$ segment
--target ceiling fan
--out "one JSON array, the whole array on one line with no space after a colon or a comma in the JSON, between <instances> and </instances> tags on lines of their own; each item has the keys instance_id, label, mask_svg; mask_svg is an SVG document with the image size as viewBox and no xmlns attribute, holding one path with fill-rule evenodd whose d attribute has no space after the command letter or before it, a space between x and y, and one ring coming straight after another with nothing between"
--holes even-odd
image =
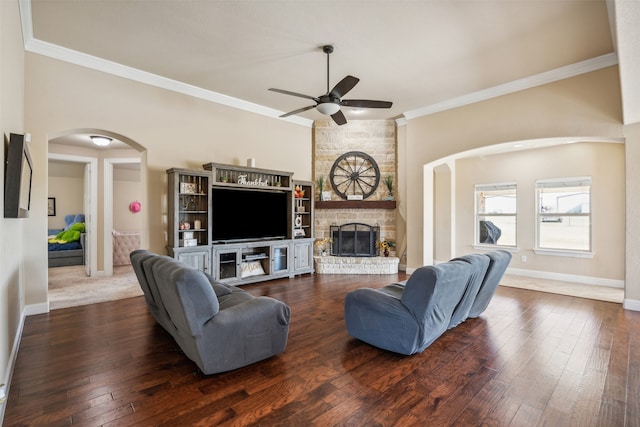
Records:
<instances>
[{"instance_id":1,"label":"ceiling fan","mask_svg":"<svg viewBox=\"0 0 640 427\"><path fill-rule=\"evenodd\" d=\"M349 75L344 78L329 92L329 57L334 49L332 45L326 45L321 48L327 56L327 90L326 94L316 97L280 89L272 88L268 90L288 95L314 100L316 105L307 106L284 114L279 117L285 117L297 114L315 108L321 113L326 115L330 115L336 124L341 125L348 123L340 108L342 106L346 107L367 108L390 108L393 102L370 100L341 100L342 96L346 95L359 82L358 78Z\"/></svg>"}]
</instances>

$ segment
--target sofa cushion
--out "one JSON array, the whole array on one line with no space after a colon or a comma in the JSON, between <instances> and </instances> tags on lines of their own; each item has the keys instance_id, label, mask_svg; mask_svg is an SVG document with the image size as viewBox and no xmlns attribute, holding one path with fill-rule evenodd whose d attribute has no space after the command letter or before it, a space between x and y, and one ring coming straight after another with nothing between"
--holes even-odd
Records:
<instances>
[{"instance_id":1,"label":"sofa cushion","mask_svg":"<svg viewBox=\"0 0 640 427\"><path fill-rule=\"evenodd\" d=\"M153 271L163 302L172 322L175 326L179 334L189 334L194 337L201 334L202 325L219 312L218 300L207 278L202 271L191 268L184 264L170 259L160 259L153 267Z\"/></svg>"},{"instance_id":2,"label":"sofa cushion","mask_svg":"<svg viewBox=\"0 0 640 427\"><path fill-rule=\"evenodd\" d=\"M466 288L460 301L457 305L452 315L448 328L453 328L467 319L472 306L489 267L490 259L486 254L470 254L453 259L469 263L471 267L471 275L467 284Z\"/></svg>"},{"instance_id":3,"label":"sofa cushion","mask_svg":"<svg viewBox=\"0 0 640 427\"><path fill-rule=\"evenodd\" d=\"M405 287L402 298L402 303L409 308L421 325L421 335L418 340L415 352L421 352L441 335L448 327L453 311L463 295L467 283L471 274L470 264L459 261L451 261L446 263L433 266L422 267L412 274Z\"/></svg>"},{"instance_id":4,"label":"sofa cushion","mask_svg":"<svg viewBox=\"0 0 640 427\"><path fill-rule=\"evenodd\" d=\"M228 286L218 282L209 274L205 272L205 275L209 281L217 297L223 296L231 293L231 289Z\"/></svg>"},{"instance_id":5,"label":"sofa cushion","mask_svg":"<svg viewBox=\"0 0 640 427\"><path fill-rule=\"evenodd\" d=\"M157 315L159 311L159 303L154 298L154 296L151 292L146 274L142 266L144 261L151 258L155 255L146 250L136 250L130 253L131 264L133 268L144 295L145 300L152 315L157 319Z\"/></svg>"},{"instance_id":6,"label":"sofa cushion","mask_svg":"<svg viewBox=\"0 0 640 427\"><path fill-rule=\"evenodd\" d=\"M142 269L144 272L150 290L158 309L157 316L158 314L157 320L170 334L174 335L176 331L175 325L173 324L167 311L161 294L159 290L155 275L153 271L153 267L158 261L171 259L170 257L155 255L153 256L142 260Z\"/></svg>"},{"instance_id":7,"label":"sofa cushion","mask_svg":"<svg viewBox=\"0 0 640 427\"><path fill-rule=\"evenodd\" d=\"M473 318L477 317L486 309L494 294L510 262L512 257L511 253L505 250L498 250L486 253L490 260L488 269L469 313L469 317Z\"/></svg>"}]
</instances>

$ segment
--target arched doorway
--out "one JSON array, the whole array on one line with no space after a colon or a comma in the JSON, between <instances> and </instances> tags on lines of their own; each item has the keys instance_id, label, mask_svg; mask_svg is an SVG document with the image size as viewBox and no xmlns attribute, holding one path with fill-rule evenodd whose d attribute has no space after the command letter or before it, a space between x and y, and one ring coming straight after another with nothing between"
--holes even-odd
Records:
<instances>
[{"instance_id":1,"label":"arched doorway","mask_svg":"<svg viewBox=\"0 0 640 427\"><path fill-rule=\"evenodd\" d=\"M146 210L147 188L146 149L134 141L122 135L102 129L72 129L49 135L48 160L66 164L87 164L82 187L83 209L69 208L73 210L84 210L87 223L87 240L86 244L87 262L85 279L77 279L88 281L103 277L111 277L113 273L113 237L114 223L122 227L123 221L118 215L122 215L123 209L119 209L125 202L127 206L135 199L144 208L139 212L125 211L132 216L126 224L134 224L129 231L136 231L139 235L140 247L148 247L148 214ZM137 174L138 178L124 185L118 182L121 168ZM109 145L105 147L95 146L90 137L95 135L104 136L111 140ZM49 198L65 192L65 187L52 188L49 177L47 188ZM59 203L57 208L61 216L67 214L64 204ZM129 188L125 196L119 196L118 188ZM83 273L80 269L76 269L78 275ZM59 271L52 271L54 276Z\"/></svg>"}]
</instances>

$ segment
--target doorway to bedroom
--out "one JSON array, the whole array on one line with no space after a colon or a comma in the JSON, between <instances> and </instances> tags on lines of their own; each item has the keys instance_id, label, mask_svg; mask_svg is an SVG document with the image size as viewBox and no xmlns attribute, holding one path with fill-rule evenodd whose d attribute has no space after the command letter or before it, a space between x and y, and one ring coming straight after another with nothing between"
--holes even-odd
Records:
<instances>
[{"instance_id":1,"label":"doorway to bedroom","mask_svg":"<svg viewBox=\"0 0 640 427\"><path fill-rule=\"evenodd\" d=\"M55 206L55 215L49 218L50 234L70 227L66 220L85 219L86 229L82 236L81 262L64 254L49 255L49 306L53 309L94 303L140 295L140 290L128 259L129 252L142 246L147 214L140 208L146 206L146 151L137 144L113 133L92 129L83 129L78 131L66 132L49 140L49 160L48 197ZM109 146L94 146L91 139L93 135L107 136Z\"/></svg>"}]
</instances>

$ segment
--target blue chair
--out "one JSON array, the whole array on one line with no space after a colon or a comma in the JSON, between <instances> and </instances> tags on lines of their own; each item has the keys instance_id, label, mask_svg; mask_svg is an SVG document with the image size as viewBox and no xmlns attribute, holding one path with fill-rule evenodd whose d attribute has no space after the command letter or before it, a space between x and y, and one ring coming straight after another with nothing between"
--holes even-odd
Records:
<instances>
[{"instance_id":1,"label":"blue chair","mask_svg":"<svg viewBox=\"0 0 640 427\"><path fill-rule=\"evenodd\" d=\"M377 347L398 353L408 355L421 352L447 330L454 310L460 301L467 287L472 270L471 263L457 260L433 266L425 266L416 270L404 284L396 283L380 289L362 288L354 290L346 295L344 305L346 326L349 334L354 337Z\"/></svg>"}]
</instances>

